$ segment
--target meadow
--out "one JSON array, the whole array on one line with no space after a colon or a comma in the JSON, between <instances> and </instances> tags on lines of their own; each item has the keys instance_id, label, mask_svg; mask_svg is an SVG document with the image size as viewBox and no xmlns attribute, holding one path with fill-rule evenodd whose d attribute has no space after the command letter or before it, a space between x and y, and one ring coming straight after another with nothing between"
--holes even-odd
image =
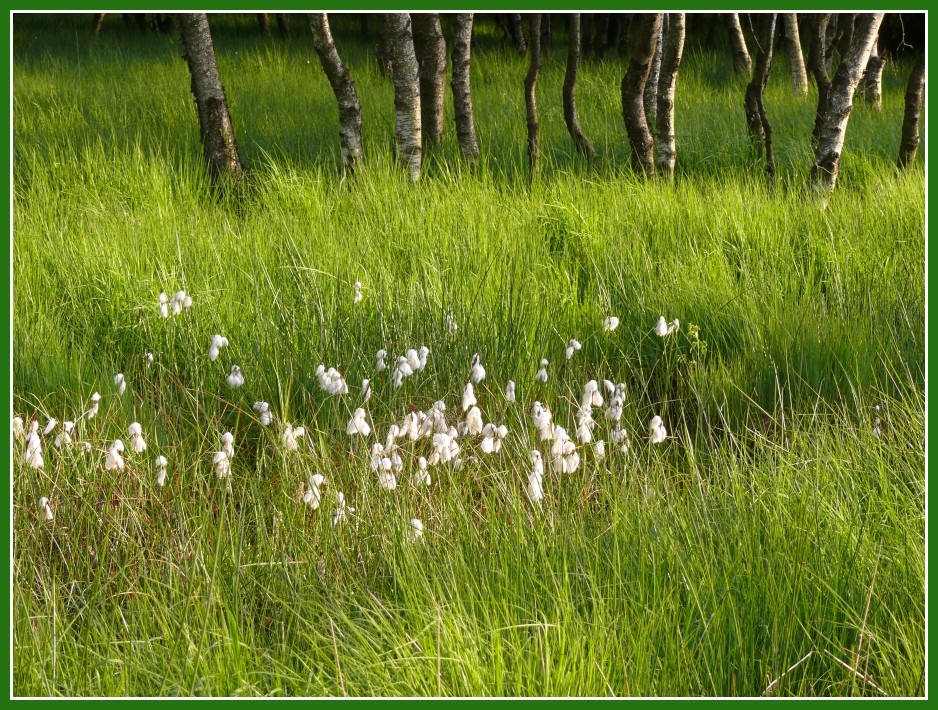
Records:
<instances>
[{"instance_id":1,"label":"meadow","mask_svg":"<svg viewBox=\"0 0 938 710\"><path fill-rule=\"evenodd\" d=\"M353 177L342 175L335 101L299 16L292 41L260 36L251 16L213 18L215 47L249 184L236 194L218 194L207 178L178 30L161 38L124 27L114 14L93 40L88 15L16 16L13 30L13 413L28 422L75 421L72 447L53 445L61 424L42 437L43 468L27 466L22 439L12 439L12 579L13 691L14 695L532 696L734 696L783 695L925 695L925 183L923 158L903 174L895 170L909 61L887 63L881 112L858 102L850 119L840 178L826 210L807 191L816 93L795 99L784 53L778 54L766 94L780 175L770 183L750 152L743 109L744 80L734 77L728 46L702 47L690 36L677 88L677 175L673 186L631 174L618 90L625 65L616 56L582 64L578 90L581 123L603 159L596 167L574 154L560 106L566 45L559 30L539 80L543 165L535 177L527 172L522 84L528 61L503 48L491 21L478 24L471 79L482 162L474 167L459 162L448 94L446 143L430 151L417 185L393 159L393 90L351 17L333 20L337 43L364 105L365 170ZM483 420L509 429L499 453L484 453L480 435L459 436L460 462L429 467L430 484L412 482L431 440L399 437L396 489L387 491L372 468L372 447L411 412L428 412L443 399L447 423L459 427L474 353L487 371L474 390ZM578 467L559 472L530 415L535 400L546 405L577 447ZM575 439L582 394L587 381L597 380L605 404L593 410L592 444ZM627 450L614 441L604 380L619 386ZM426 367L392 386L397 357L427 346ZM329 395L315 374L319 364L343 374L349 393ZM234 435L229 477L219 478L213 460L226 431ZM534 449L546 460L540 502L527 493ZM191 295L192 306L162 318L158 295ZM350 437L345 429L358 406L367 410L370 436ZM106 470L108 447L118 438L126 444L123 469ZM148 449L133 452L127 427L140 423ZM660 415L668 438L652 444L648 421ZM306 431L291 451L282 435L287 422ZM207 355L215 333L229 340L215 361ZM661 316L681 326L663 338L654 332ZM253 404L268 401L274 421L265 427ZM225 380L236 364L246 382L235 390ZM315 511L303 498L318 473ZM96 417L86 416L94 392L102 395ZM516 402L505 401L507 381L516 382ZM168 460L164 486L154 458ZM534 379L546 357L548 382ZM339 491L349 507L337 521ZM583 346L566 359L570 338Z\"/></svg>"}]
</instances>

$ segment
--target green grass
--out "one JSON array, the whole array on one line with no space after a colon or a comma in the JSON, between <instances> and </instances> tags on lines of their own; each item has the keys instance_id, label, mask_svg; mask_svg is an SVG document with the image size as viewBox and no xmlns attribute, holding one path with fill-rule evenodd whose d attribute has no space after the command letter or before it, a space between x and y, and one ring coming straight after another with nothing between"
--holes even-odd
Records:
<instances>
[{"instance_id":1,"label":"green grass","mask_svg":"<svg viewBox=\"0 0 938 710\"><path fill-rule=\"evenodd\" d=\"M214 194L202 165L196 116L179 37L140 35L110 16L96 42L87 16L16 17L14 44L13 411L26 418L76 419L96 389L104 395L97 418L79 422L76 439L92 442L94 453L57 452L46 437L42 472L25 466L19 441L13 446L13 692L24 695L755 695L810 651L811 657L779 682L780 695L876 695L876 690L834 660L856 667L891 695L924 695L924 283L924 170L895 173L907 64L887 64L881 113L858 103L850 120L841 176L829 207L822 211L806 192L815 97L794 101L784 55L778 56L765 101L776 136L779 180L768 184L748 151L740 83L732 77L728 48L710 52L690 43L677 92L678 176L672 187L632 176L618 98L622 61L586 62L578 89L582 124L603 157L594 169L573 154L559 103L565 45L559 32L539 84L544 162L536 179L526 173L522 59L500 49L494 27L480 24L472 81L483 164L472 170L458 162L449 96L446 144L426 158L424 179L412 186L392 159L393 93L352 20L337 21L337 41L363 100L366 169L353 179L342 179L334 102L302 22L294 20L294 41L259 37L250 17L214 19L216 51L250 185L239 198ZM393 494L378 488L365 445L353 451L344 430L365 376L375 383L369 410L381 441L390 423L445 397L452 422L474 352L480 352L489 376L476 390L485 420L508 424L511 433L501 455L485 456L463 441L464 468L435 467L430 488L411 487L412 460L427 448L404 446L405 469ZM523 493L537 436L526 411L538 398L571 433L582 384L592 377L624 382L631 449L598 463L585 446L574 474L545 473L546 500L534 508ZM387 373L374 373L378 348L395 355L424 344L432 350L427 368L393 391ZM106 447L137 420L150 446L117 474L103 470ZM307 440L293 456L280 451L278 429L260 427L250 405L266 399L279 419L307 427ZM228 429L236 436L231 486L215 479L210 458ZM350 383L349 397L327 398L313 375L319 363L340 368ZM313 471L326 475L322 508L314 513L298 501L298 487ZM156 294L189 291L195 304L176 318L160 319ZM661 414L673 438L654 448L646 438L647 421ZM338 490L358 510L347 524L330 524ZM659 315L682 320L678 333L662 340L651 332ZM169 483L158 488L153 457L162 452L170 461ZM214 332L232 341L214 364L205 355ZM236 362L247 384L233 392L224 377ZM405 541L413 516L425 522L422 541ZM51 498L55 521L39 520L38 497ZM551 360L549 384L533 381L541 357ZM568 364L562 350L572 336L584 346ZM518 382L518 404L504 403L506 380ZM129 391L118 398L110 381L125 372ZM610 313L623 321L613 334L601 330ZM352 305L355 280L363 281L365 300ZM599 411L596 438L609 439ZM873 436L877 404L883 435Z\"/></svg>"}]
</instances>

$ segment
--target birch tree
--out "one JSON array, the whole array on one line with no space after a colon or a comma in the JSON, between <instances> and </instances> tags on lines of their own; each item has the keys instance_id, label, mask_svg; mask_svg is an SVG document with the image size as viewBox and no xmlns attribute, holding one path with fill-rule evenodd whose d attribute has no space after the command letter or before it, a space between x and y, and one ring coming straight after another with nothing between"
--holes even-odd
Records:
<instances>
[{"instance_id":1,"label":"birch tree","mask_svg":"<svg viewBox=\"0 0 938 710\"><path fill-rule=\"evenodd\" d=\"M540 48L541 38L541 15L536 13L530 15L530 34L528 45L530 59L529 68L525 78L524 85L528 139L528 154L529 168L533 171L537 168L539 160L539 120L536 93L536 86L541 66Z\"/></svg>"},{"instance_id":2,"label":"birch tree","mask_svg":"<svg viewBox=\"0 0 938 710\"><path fill-rule=\"evenodd\" d=\"M730 41L732 50L734 70L736 73L750 75L752 68L752 63L743 32L738 13L728 13L727 16Z\"/></svg>"},{"instance_id":3,"label":"birch tree","mask_svg":"<svg viewBox=\"0 0 938 710\"><path fill-rule=\"evenodd\" d=\"M832 81L826 110L822 119L811 177L815 190L825 198L832 192L835 186L847 126L853 103L853 96L867 61L883 17L883 13L862 13L857 15L852 27L851 41Z\"/></svg>"},{"instance_id":4,"label":"birch tree","mask_svg":"<svg viewBox=\"0 0 938 710\"><path fill-rule=\"evenodd\" d=\"M480 154L475 131L470 79L471 69L471 41L474 16L470 13L461 13L454 16L455 33L452 56L453 65L451 86L453 94L454 108L457 138L463 158L476 161Z\"/></svg>"},{"instance_id":5,"label":"birch tree","mask_svg":"<svg viewBox=\"0 0 938 710\"><path fill-rule=\"evenodd\" d=\"M191 90L194 96L198 111L201 141L205 158L214 182L226 177L236 181L243 177L243 168L237 149L234 130L225 95L218 71L207 17L206 13L190 14L179 14L183 45L191 79Z\"/></svg>"},{"instance_id":6,"label":"birch tree","mask_svg":"<svg viewBox=\"0 0 938 710\"><path fill-rule=\"evenodd\" d=\"M413 43L411 20L409 13L385 13L384 18L384 32L391 57L394 88L395 120L395 146L397 157L405 162L411 180L416 181L420 178L422 157L421 136L422 132L419 78L419 71Z\"/></svg>"},{"instance_id":7,"label":"birch tree","mask_svg":"<svg viewBox=\"0 0 938 710\"><path fill-rule=\"evenodd\" d=\"M592 162L596 160L596 152L592 144L583 131L580 125L575 98L576 83L580 56L580 16L577 12L568 17L568 52L565 76L563 87L563 109L565 122L574 144L575 149L586 157Z\"/></svg>"},{"instance_id":8,"label":"birch tree","mask_svg":"<svg viewBox=\"0 0 938 710\"><path fill-rule=\"evenodd\" d=\"M360 167L363 158L362 135L361 106L351 75L338 54L332 36L327 14L317 13L310 16L314 47L337 100L339 116L341 150L346 167L353 171Z\"/></svg>"},{"instance_id":9,"label":"birch tree","mask_svg":"<svg viewBox=\"0 0 938 710\"><path fill-rule=\"evenodd\" d=\"M905 97L905 105L904 116L898 161L898 166L901 170L914 162L920 141L920 126L921 110L924 102L926 58L924 50L919 56L910 74Z\"/></svg>"},{"instance_id":10,"label":"birch tree","mask_svg":"<svg viewBox=\"0 0 938 710\"><path fill-rule=\"evenodd\" d=\"M643 13L638 15L634 24L635 43L628 69L621 83L621 93L623 117L631 148L630 159L633 169L640 172L648 178L654 175L653 139L648 126L644 105L644 92L653 61L663 16L659 13Z\"/></svg>"},{"instance_id":11,"label":"birch tree","mask_svg":"<svg viewBox=\"0 0 938 710\"><path fill-rule=\"evenodd\" d=\"M661 68L663 41L664 35L667 30L668 15L663 13L655 45L655 50L648 79L645 86L643 100L647 123L651 126L655 124L655 120L657 108L658 87Z\"/></svg>"},{"instance_id":12,"label":"birch tree","mask_svg":"<svg viewBox=\"0 0 938 710\"><path fill-rule=\"evenodd\" d=\"M794 94L800 97L806 96L808 92L808 79L801 44L797 17L797 13L783 13L781 16L786 47L790 61Z\"/></svg>"},{"instance_id":13,"label":"birch tree","mask_svg":"<svg viewBox=\"0 0 938 710\"><path fill-rule=\"evenodd\" d=\"M771 68L773 43L776 24L776 13L766 13L758 16L755 29L756 57L753 74L746 91L744 104L749 134L758 159L764 154L767 174L772 178L775 174L774 154L772 139L772 129L765 110L764 101L764 92Z\"/></svg>"},{"instance_id":14,"label":"birch tree","mask_svg":"<svg viewBox=\"0 0 938 710\"><path fill-rule=\"evenodd\" d=\"M413 27L413 39L419 70L421 116L423 137L429 144L437 144L442 141L444 130L444 106L446 67L446 43L443 34L438 13L410 13Z\"/></svg>"},{"instance_id":15,"label":"birch tree","mask_svg":"<svg viewBox=\"0 0 938 710\"><path fill-rule=\"evenodd\" d=\"M685 36L685 13L670 13L667 17L667 30L664 36L664 45L661 52L661 66L657 99L656 132L657 142L656 167L659 175L669 180L673 179L676 159L676 142L674 122L675 96L678 73L682 59Z\"/></svg>"}]
</instances>

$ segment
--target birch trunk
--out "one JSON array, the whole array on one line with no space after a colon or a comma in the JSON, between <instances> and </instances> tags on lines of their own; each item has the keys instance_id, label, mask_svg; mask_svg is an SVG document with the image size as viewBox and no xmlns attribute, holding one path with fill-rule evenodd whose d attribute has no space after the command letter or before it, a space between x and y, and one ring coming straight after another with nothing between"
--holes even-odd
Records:
<instances>
[{"instance_id":1,"label":"birch trunk","mask_svg":"<svg viewBox=\"0 0 938 710\"><path fill-rule=\"evenodd\" d=\"M749 76L752 70L752 62L747 48L738 13L727 13L730 42L732 48L734 71Z\"/></svg>"},{"instance_id":2,"label":"birch trunk","mask_svg":"<svg viewBox=\"0 0 938 710\"><path fill-rule=\"evenodd\" d=\"M772 45L774 38L777 14L769 13L757 17L755 38L756 44L756 59L752 78L747 87L744 104L749 133L757 158L764 154L767 174L772 178L775 173L774 156L771 125L766 115L764 103L764 92L771 68L772 54Z\"/></svg>"},{"instance_id":3,"label":"birch trunk","mask_svg":"<svg viewBox=\"0 0 938 710\"><path fill-rule=\"evenodd\" d=\"M872 107L877 111L882 109L882 78L886 59L885 55L881 55L878 47L879 39L878 35L870 54L865 71L858 86L857 93Z\"/></svg>"},{"instance_id":4,"label":"birch trunk","mask_svg":"<svg viewBox=\"0 0 938 710\"><path fill-rule=\"evenodd\" d=\"M419 67L420 81L420 94L423 136L428 143L437 144L442 141L444 130L444 106L446 67L446 42L441 28L439 14L435 13L412 13L413 37L415 51Z\"/></svg>"},{"instance_id":5,"label":"birch trunk","mask_svg":"<svg viewBox=\"0 0 938 710\"><path fill-rule=\"evenodd\" d=\"M239 157L231 118L217 68L207 14L179 14L182 39L191 78L191 89L196 101L199 116L200 134L204 155L214 182L226 176L237 181L243 176L243 167Z\"/></svg>"},{"instance_id":6,"label":"birch trunk","mask_svg":"<svg viewBox=\"0 0 938 710\"><path fill-rule=\"evenodd\" d=\"M422 150L421 145L421 109L418 67L414 47L410 15L406 13L385 13L384 18L384 30L392 62L392 74L394 86L395 122L395 145L397 157L406 163L409 175L412 181L417 181L421 173Z\"/></svg>"},{"instance_id":7,"label":"birch trunk","mask_svg":"<svg viewBox=\"0 0 938 710\"><path fill-rule=\"evenodd\" d=\"M816 149L824 114L825 115L827 108L831 83L830 75L831 67L831 43L828 34L828 30L832 15L828 13L816 15L812 30L812 42L809 57L809 67L814 77L818 90L818 103L812 135L812 144Z\"/></svg>"},{"instance_id":8,"label":"birch trunk","mask_svg":"<svg viewBox=\"0 0 938 710\"><path fill-rule=\"evenodd\" d=\"M898 167L902 169L913 163L920 143L919 128L922 107L924 103L926 58L924 51L919 57L910 74L905 99L905 108L898 162Z\"/></svg>"},{"instance_id":9,"label":"birch trunk","mask_svg":"<svg viewBox=\"0 0 938 710\"><path fill-rule=\"evenodd\" d=\"M582 131L579 120L575 98L575 93L580 53L580 15L575 13L568 17L568 52L565 78L563 88L563 108L565 122L574 144L576 150L588 158L592 163L596 158L596 152L592 144Z\"/></svg>"},{"instance_id":10,"label":"birch trunk","mask_svg":"<svg viewBox=\"0 0 938 710\"><path fill-rule=\"evenodd\" d=\"M674 123L674 104L678 72L682 59L685 36L685 13L670 13L668 17L668 27L665 35L658 91L656 125L657 149L656 166L658 174L669 180L673 180L676 158L676 141Z\"/></svg>"},{"instance_id":11,"label":"birch trunk","mask_svg":"<svg viewBox=\"0 0 938 710\"><path fill-rule=\"evenodd\" d=\"M339 115L339 134L344 162L349 170L354 171L359 168L363 160L361 106L351 75L339 56L332 37L328 17L324 12L310 15L314 47L337 100Z\"/></svg>"},{"instance_id":12,"label":"birch trunk","mask_svg":"<svg viewBox=\"0 0 938 710\"><path fill-rule=\"evenodd\" d=\"M658 87L661 67L664 36L667 30L668 14L663 14L656 41L655 51L648 79L645 86L643 99L647 123L652 127L655 123L657 107Z\"/></svg>"},{"instance_id":13,"label":"birch trunk","mask_svg":"<svg viewBox=\"0 0 938 710\"><path fill-rule=\"evenodd\" d=\"M518 13L513 13L509 15L509 25L516 50L520 56L527 53L527 47L523 30L522 16Z\"/></svg>"},{"instance_id":14,"label":"birch trunk","mask_svg":"<svg viewBox=\"0 0 938 710\"><path fill-rule=\"evenodd\" d=\"M659 13L644 13L637 16L634 25L635 43L628 69L621 83L621 93L623 116L631 148L631 164L634 170L639 171L646 177L654 176L653 140L647 123L644 105L644 92L653 61L663 16Z\"/></svg>"},{"instance_id":15,"label":"birch trunk","mask_svg":"<svg viewBox=\"0 0 938 710\"><path fill-rule=\"evenodd\" d=\"M532 172L537 168L539 160L539 121L536 94L536 86L541 64L540 51L541 29L541 14L530 14L530 37L528 45L530 57L529 69L524 82L528 139L528 157L529 167Z\"/></svg>"},{"instance_id":16,"label":"birch trunk","mask_svg":"<svg viewBox=\"0 0 938 710\"><path fill-rule=\"evenodd\" d=\"M785 13L781 15L783 23L783 28L787 51L790 59L793 85L793 89L796 96L803 97L807 96L808 90L808 81L800 39L797 17L797 13Z\"/></svg>"},{"instance_id":17,"label":"birch trunk","mask_svg":"<svg viewBox=\"0 0 938 710\"><path fill-rule=\"evenodd\" d=\"M852 108L853 96L867 62L884 13L863 13L857 15L852 32L852 41L840 64L832 82L827 108L820 127L819 137L811 178L817 192L826 197L832 192L835 186L848 121Z\"/></svg>"},{"instance_id":18,"label":"birch trunk","mask_svg":"<svg viewBox=\"0 0 938 710\"><path fill-rule=\"evenodd\" d=\"M452 87L457 137L462 155L465 159L476 160L480 155L475 131L470 82L471 68L471 43L473 20L473 13L463 13L454 15L455 34L452 57Z\"/></svg>"}]
</instances>

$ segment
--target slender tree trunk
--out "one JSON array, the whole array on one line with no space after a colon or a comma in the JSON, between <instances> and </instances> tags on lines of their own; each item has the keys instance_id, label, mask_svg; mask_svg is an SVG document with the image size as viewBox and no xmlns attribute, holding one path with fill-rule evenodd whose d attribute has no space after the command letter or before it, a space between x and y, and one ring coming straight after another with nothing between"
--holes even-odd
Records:
<instances>
[{"instance_id":1,"label":"slender tree trunk","mask_svg":"<svg viewBox=\"0 0 938 710\"><path fill-rule=\"evenodd\" d=\"M826 114L831 84L831 46L828 36L828 29L831 18L831 13L823 13L816 16L812 29L812 42L809 57L809 67L814 77L818 90L818 102L814 127L812 133L812 145L816 148L819 137L824 115Z\"/></svg>"},{"instance_id":2,"label":"slender tree trunk","mask_svg":"<svg viewBox=\"0 0 938 710\"><path fill-rule=\"evenodd\" d=\"M589 58L593 48L593 37L594 13L581 13L581 57L585 59Z\"/></svg>"},{"instance_id":3,"label":"slender tree trunk","mask_svg":"<svg viewBox=\"0 0 938 710\"><path fill-rule=\"evenodd\" d=\"M628 69L621 83L621 93L623 116L631 148L631 165L636 172L641 171L647 178L654 175L653 141L646 118L644 103L644 90L650 73L663 16L659 13L641 13L634 19L635 42Z\"/></svg>"},{"instance_id":4,"label":"slender tree trunk","mask_svg":"<svg viewBox=\"0 0 938 710\"><path fill-rule=\"evenodd\" d=\"M289 24L289 18L287 14L280 13L275 15L278 27L282 38L285 40L291 39L291 32Z\"/></svg>"},{"instance_id":5,"label":"slender tree trunk","mask_svg":"<svg viewBox=\"0 0 938 710\"><path fill-rule=\"evenodd\" d=\"M472 13L463 13L454 15L455 32L452 56L452 86L457 137L463 158L474 161L479 157L479 150L475 131L470 82L471 68L471 38L474 17Z\"/></svg>"},{"instance_id":6,"label":"slender tree trunk","mask_svg":"<svg viewBox=\"0 0 938 710\"><path fill-rule=\"evenodd\" d=\"M423 138L430 144L437 144L442 141L444 129L444 105L446 70L446 42L441 28L439 14L433 13L411 13L414 47L419 67Z\"/></svg>"},{"instance_id":7,"label":"slender tree trunk","mask_svg":"<svg viewBox=\"0 0 938 710\"><path fill-rule=\"evenodd\" d=\"M259 28L262 35L267 36L270 34L270 26L269 17L267 13L257 13L256 16Z\"/></svg>"},{"instance_id":8,"label":"slender tree trunk","mask_svg":"<svg viewBox=\"0 0 938 710\"><path fill-rule=\"evenodd\" d=\"M421 138L422 130L419 79L419 71L414 48L410 15L406 13L385 13L384 18L384 28L392 60L392 74L395 91L394 103L396 124L395 143L397 156L406 163L411 180L416 181L420 178L422 157Z\"/></svg>"},{"instance_id":9,"label":"slender tree trunk","mask_svg":"<svg viewBox=\"0 0 938 710\"><path fill-rule=\"evenodd\" d=\"M198 109L201 141L212 179L216 181L224 176L239 180L243 174L243 167L239 157L231 118L217 68L207 14L179 14L183 45L191 77L191 87Z\"/></svg>"},{"instance_id":10,"label":"slender tree trunk","mask_svg":"<svg viewBox=\"0 0 938 710\"><path fill-rule=\"evenodd\" d=\"M667 28L668 14L663 14L656 42L654 57L652 61L648 79L644 91L644 106L647 122L650 127L655 125L655 121L657 108L658 86L662 60L663 42Z\"/></svg>"},{"instance_id":11,"label":"slender tree trunk","mask_svg":"<svg viewBox=\"0 0 938 710\"><path fill-rule=\"evenodd\" d=\"M93 17L92 30L94 38L98 36L102 27L105 17L105 13L96 13Z\"/></svg>"},{"instance_id":12,"label":"slender tree trunk","mask_svg":"<svg viewBox=\"0 0 938 710\"><path fill-rule=\"evenodd\" d=\"M729 35L731 44L733 57L734 71L749 76L752 70L752 62L747 48L738 13L728 13L726 16L728 20Z\"/></svg>"},{"instance_id":13,"label":"slender tree trunk","mask_svg":"<svg viewBox=\"0 0 938 710\"><path fill-rule=\"evenodd\" d=\"M926 58L923 50L910 73L905 99L905 108L898 162L899 169L905 168L914 162L920 141L919 128L922 107L924 103Z\"/></svg>"},{"instance_id":14,"label":"slender tree trunk","mask_svg":"<svg viewBox=\"0 0 938 710\"><path fill-rule=\"evenodd\" d=\"M656 131L657 137L657 146L656 167L659 175L669 180L673 180L676 157L676 141L674 123L674 104L678 72L682 59L685 36L685 13L670 13L668 17L668 25L663 47L657 101Z\"/></svg>"},{"instance_id":15,"label":"slender tree trunk","mask_svg":"<svg viewBox=\"0 0 938 710\"><path fill-rule=\"evenodd\" d=\"M838 13L836 27L837 33L836 46L842 60L846 57L852 42L857 16L853 13Z\"/></svg>"},{"instance_id":16,"label":"slender tree trunk","mask_svg":"<svg viewBox=\"0 0 938 710\"><path fill-rule=\"evenodd\" d=\"M790 58L794 95L801 97L807 96L808 90L808 81L801 44L796 13L785 13L781 15L786 46Z\"/></svg>"},{"instance_id":17,"label":"slender tree trunk","mask_svg":"<svg viewBox=\"0 0 938 710\"><path fill-rule=\"evenodd\" d=\"M353 80L337 51L331 33L328 17L325 13L310 14L310 21L313 38L314 48L335 95L338 104L341 148L345 166L352 171L360 168L363 158L361 108Z\"/></svg>"},{"instance_id":18,"label":"slender tree trunk","mask_svg":"<svg viewBox=\"0 0 938 710\"><path fill-rule=\"evenodd\" d=\"M829 101L821 127L811 175L815 189L825 197L831 193L835 186L848 121L852 108L853 96L865 67L883 17L883 13L864 13L857 15L852 34L852 41L838 68L831 85Z\"/></svg>"},{"instance_id":19,"label":"slender tree trunk","mask_svg":"<svg viewBox=\"0 0 938 710\"><path fill-rule=\"evenodd\" d=\"M575 13L568 16L568 52L565 78L563 86L563 106L565 123L572 138L576 150L588 158L592 163L596 158L596 152L592 144L582 131L579 121L575 98L575 91L580 52L580 15Z\"/></svg>"},{"instance_id":20,"label":"slender tree trunk","mask_svg":"<svg viewBox=\"0 0 938 710\"><path fill-rule=\"evenodd\" d=\"M771 126L765 111L764 100L764 92L770 71L772 58L772 45L774 38L776 22L776 14L770 13L758 16L756 23L756 59L753 75L745 93L745 109L749 132L757 157L761 157L763 150L766 162L766 172L772 178L775 173L774 157Z\"/></svg>"},{"instance_id":21,"label":"slender tree trunk","mask_svg":"<svg viewBox=\"0 0 938 710\"><path fill-rule=\"evenodd\" d=\"M529 43L530 65L524 82L528 139L528 157L529 167L532 172L537 169L539 161L539 121L536 94L536 86L541 65L540 49L541 31L541 15L536 13L530 15L530 38Z\"/></svg>"},{"instance_id":22,"label":"slender tree trunk","mask_svg":"<svg viewBox=\"0 0 938 710\"><path fill-rule=\"evenodd\" d=\"M511 13L508 19L510 29L516 50L520 56L527 53L527 47L524 34L522 19L520 13Z\"/></svg>"},{"instance_id":23,"label":"slender tree trunk","mask_svg":"<svg viewBox=\"0 0 938 710\"><path fill-rule=\"evenodd\" d=\"M882 104L882 79L884 67L886 63L886 56L879 51L879 35L876 36L865 71L858 86L857 93L872 107L876 110L881 110Z\"/></svg>"}]
</instances>

